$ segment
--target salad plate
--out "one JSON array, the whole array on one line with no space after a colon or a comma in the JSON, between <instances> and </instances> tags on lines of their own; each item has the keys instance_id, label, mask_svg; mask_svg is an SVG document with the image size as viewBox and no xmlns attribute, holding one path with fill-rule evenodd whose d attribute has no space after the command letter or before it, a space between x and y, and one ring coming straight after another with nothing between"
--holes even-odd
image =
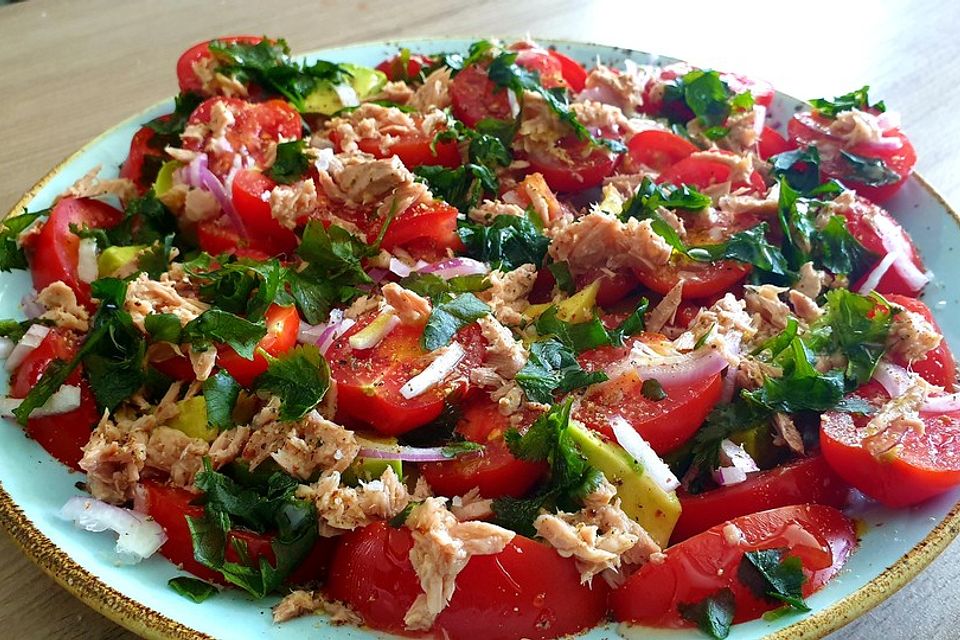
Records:
<instances>
[{"instance_id":1,"label":"salad plate","mask_svg":"<svg viewBox=\"0 0 960 640\"><path fill-rule=\"evenodd\" d=\"M98 612L146 638L290 638L317 637L342 639L392 637L369 629L334 625L321 616L307 616L278 625L273 623L269 610L278 598L255 602L238 590L226 590L200 604L186 600L167 587L168 580L184 573L158 554L133 567L116 563L113 538L80 530L57 515L72 496L82 495L75 485L84 479L52 458L11 420L0 431L0 522L24 552L62 586ZM769 620L759 619L733 626L729 638L820 638L868 611L910 581L960 533L960 490L955 489L922 504L904 509L890 509L865 501L849 510L857 523L859 545L838 576L806 600L811 612ZM898 193L884 205L911 235L933 277L923 295L949 343L960 344L960 318L953 311L960 300L960 281L951 277L954 247L960 246L960 218L919 175L912 175ZM96 166L115 168L125 159L131 139L143 123L174 110L171 98L111 128L53 169L16 204L9 215L50 207L58 195ZM328 60L372 67L405 47L421 53L466 51L472 39L422 39L362 44L316 51L302 56L306 61ZM675 60L642 52L586 43L540 40L544 44L586 65L598 61L619 67L628 59L638 64L667 64ZM32 289L28 271L0 273L0 317L22 318L21 299ZM609 623L582 634L591 639L620 637L677 639L702 637L694 630L659 630ZM805 103L778 92L767 115L772 125L784 131L787 122ZM481 636L483 620L476 621Z\"/></svg>"}]
</instances>

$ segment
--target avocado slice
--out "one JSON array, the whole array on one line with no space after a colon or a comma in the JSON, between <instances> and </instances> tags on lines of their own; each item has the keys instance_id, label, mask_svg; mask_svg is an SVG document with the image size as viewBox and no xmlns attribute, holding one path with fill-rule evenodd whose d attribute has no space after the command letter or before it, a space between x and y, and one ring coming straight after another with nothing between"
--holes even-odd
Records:
<instances>
[{"instance_id":1,"label":"avocado slice","mask_svg":"<svg viewBox=\"0 0 960 640\"><path fill-rule=\"evenodd\" d=\"M345 63L340 66L345 67L352 75L346 84L356 92L358 100L362 100L380 91L387 82L386 75L376 69ZM304 110L309 113L318 113L324 115L332 115L345 107L333 85L325 82L306 97L304 104Z\"/></svg>"},{"instance_id":2,"label":"avocado slice","mask_svg":"<svg viewBox=\"0 0 960 640\"><path fill-rule=\"evenodd\" d=\"M168 423L169 427L179 430L191 437L211 442L216 438L219 432L217 428L209 424L207 416L206 399L202 396L196 396L177 402L179 413Z\"/></svg>"},{"instance_id":3,"label":"avocado slice","mask_svg":"<svg viewBox=\"0 0 960 640\"><path fill-rule=\"evenodd\" d=\"M398 478L402 478L403 469L401 459L369 458L358 456L342 474L343 483L356 487L360 481L368 482L379 478L389 466L393 469ZM364 445L388 450L398 448L397 439L388 437L374 438L366 436Z\"/></svg>"},{"instance_id":4,"label":"avocado slice","mask_svg":"<svg viewBox=\"0 0 960 640\"><path fill-rule=\"evenodd\" d=\"M169 190L173 185L173 173L179 168L185 165L180 162L175 160L171 160L164 163L161 167L158 173L153 186L154 192L156 196L160 196Z\"/></svg>"},{"instance_id":5,"label":"avocado slice","mask_svg":"<svg viewBox=\"0 0 960 640\"><path fill-rule=\"evenodd\" d=\"M135 261L140 253L147 247L143 245L132 245L128 246L114 246L104 249L99 255L97 259L98 273L100 277L110 276L114 274L124 266Z\"/></svg>"},{"instance_id":6,"label":"avocado slice","mask_svg":"<svg viewBox=\"0 0 960 640\"><path fill-rule=\"evenodd\" d=\"M617 488L617 495L621 500L621 507L626 514L640 524L661 547L666 547L673 529L680 515L681 507L675 492L666 492L655 483L638 462L617 444L603 439L581 423L571 420L568 430L581 452L594 467L603 472L609 482Z\"/></svg>"}]
</instances>

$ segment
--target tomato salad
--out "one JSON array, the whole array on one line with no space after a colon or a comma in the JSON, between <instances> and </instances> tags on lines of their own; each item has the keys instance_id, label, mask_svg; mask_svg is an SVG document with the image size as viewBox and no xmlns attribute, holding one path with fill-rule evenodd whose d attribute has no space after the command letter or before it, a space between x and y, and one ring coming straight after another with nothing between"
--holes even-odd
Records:
<instances>
[{"instance_id":1,"label":"tomato salad","mask_svg":"<svg viewBox=\"0 0 960 640\"><path fill-rule=\"evenodd\" d=\"M284 596L272 609L275 621L323 611L335 621L406 635L472 638L481 620L486 638L555 638L614 621L661 627L693 627L722 639L733 624L759 616L803 616L806 598L838 574L857 544L853 520L844 514L851 488L891 508L916 504L960 484L960 405L953 357L920 293L931 277L909 236L882 205L909 176L916 156L895 115L863 89L813 104L777 132L765 117L775 92L761 80L681 64L590 68L533 42L475 42L466 53L421 54L403 50L374 69L325 61L297 62L280 39L238 36L198 44L179 59L176 108L139 129L116 179L89 173L47 208L6 219L2 228L2 268L29 270L36 291L22 302L28 319L0 322L11 388L2 405L49 454L87 476L61 515L92 531L115 530L119 561L133 563L158 552L190 574L170 580L171 588L198 603L230 585L258 598Z\"/></svg>"}]
</instances>

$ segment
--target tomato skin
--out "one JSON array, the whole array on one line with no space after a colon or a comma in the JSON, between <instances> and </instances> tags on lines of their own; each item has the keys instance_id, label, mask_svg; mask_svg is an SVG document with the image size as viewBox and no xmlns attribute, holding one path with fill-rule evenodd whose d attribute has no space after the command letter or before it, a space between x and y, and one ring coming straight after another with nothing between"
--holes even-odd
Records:
<instances>
[{"instance_id":1,"label":"tomato skin","mask_svg":"<svg viewBox=\"0 0 960 640\"><path fill-rule=\"evenodd\" d=\"M640 283L652 291L665 296L679 281L683 280L682 300L707 298L724 293L746 278L752 269L750 265L730 260L713 263L702 263L680 258L673 260L668 264L660 267L655 271L637 268L633 272Z\"/></svg>"},{"instance_id":2,"label":"tomato skin","mask_svg":"<svg viewBox=\"0 0 960 640\"><path fill-rule=\"evenodd\" d=\"M511 46L511 48L518 50L516 64L528 70L538 72L542 86L549 89L568 86L563 71L563 64L561 60L545 49L522 42Z\"/></svg>"},{"instance_id":3,"label":"tomato skin","mask_svg":"<svg viewBox=\"0 0 960 640\"><path fill-rule=\"evenodd\" d=\"M588 426L610 438L614 437L610 421L614 416L622 416L650 445L659 454L664 454L683 444L698 428L720 398L722 383L720 375L716 374L684 387L663 386L668 398L655 402L642 395L642 381L634 372L629 372L604 384L583 398L575 415ZM583 368L589 371L601 370L606 366L627 357L632 345L637 342L656 341L660 337L654 334L643 334L629 340L624 347L599 347L582 353L578 358Z\"/></svg>"},{"instance_id":4,"label":"tomato skin","mask_svg":"<svg viewBox=\"0 0 960 640\"><path fill-rule=\"evenodd\" d=\"M189 504L198 496L186 490L162 484L154 480L142 479L134 498L134 510L150 516L163 527L168 539L160 548L161 555L190 573L204 580L226 586L230 585L221 574L202 565L194 558L192 540L185 516L202 517L204 510L202 506ZM285 581L285 584L295 585L323 579L327 572L332 554L336 544L335 539L319 537L311 551ZM251 562L258 565L261 556L274 565L276 559L271 546L274 535L269 533L262 534L240 529L234 529L227 533L226 559L235 563L240 561L233 544L234 540L245 543Z\"/></svg>"},{"instance_id":5,"label":"tomato skin","mask_svg":"<svg viewBox=\"0 0 960 640\"><path fill-rule=\"evenodd\" d=\"M412 78L416 78L424 68L429 67L434 61L427 56L418 54L410 54L407 61L405 69L400 53L390 58L385 60L378 64L375 68L385 74L389 81L405 81Z\"/></svg>"},{"instance_id":6,"label":"tomato skin","mask_svg":"<svg viewBox=\"0 0 960 640\"><path fill-rule=\"evenodd\" d=\"M909 248L909 258L920 271L925 271L926 269L911 238L897 221L884 209L864 198L858 196L853 205L840 211L846 221L847 229L866 249L875 255L876 265L888 252L884 245L879 229L884 229L886 233L901 235L901 242ZM890 268L880 279L875 288L877 292L884 294L898 294L914 297L921 291L911 286L895 268ZM851 288L857 290L866 278L865 274L862 279Z\"/></svg>"},{"instance_id":7,"label":"tomato skin","mask_svg":"<svg viewBox=\"0 0 960 640\"><path fill-rule=\"evenodd\" d=\"M530 153L527 157L531 171L541 174L552 191L572 193L599 186L605 178L613 173L623 157L600 147L594 149L584 156L583 152L590 143L578 140L572 136L559 140L557 146L564 150L569 158L576 158L576 161L566 162L545 151L538 153Z\"/></svg>"},{"instance_id":8,"label":"tomato skin","mask_svg":"<svg viewBox=\"0 0 960 640\"><path fill-rule=\"evenodd\" d=\"M892 508L898 508L918 504L943 493L960 484L960 411L937 415L921 413L924 429L922 435L911 429L900 439L898 448L876 457L864 447L865 427L870 417L828 411L821 416L820 444L825 459L840 477L865 494ZM871 382L859 389L854 395L869 400L876 406L884 402L890 397L877 383Z\"/></svg>"},{"instance_id":9,"label":"tomato skin","mask_svg":"<svg viewBox=\"0 0 960 640\"><path fill-rule=\"evenodd\" d=\"M510 103L505 89L500 89L489 79L486 69L478 64L472 64L460 71L453 79L449 88L454 116L470 127L475 127L478 122L486 117L501 120L507 120L512 118Z\"/></svg>"},{"instance_id":10,"label":"tomato skin","mask_svg":"<svg viewBox=\"0 0 960 640\"><path fill-rule=\"evenodd\" d=\"M462 416L456 429L468 440L486 445L482 456L466 456L449 461L420 464L420 471L437 494L451 497L463 495L476 487L484 498L521 497L545 474L547 468L544 463L534 463L517 459L509 452L503 440L503 434L511 425L509 419L501 414L496 404L485 393L464 403L461 408ZM537 417L528 412L522 425L528 425Z\"/></svg>"},{"instance_id":11,"label":"tomato skin","mask_svg":"<svg viewBox=\"0 0 960 640\"><path fill-rule=\"evenodd\" d=\"M118 224L123 218L123 213L105 203L94 199L67 197L57 202L39 233L31 237L28 254L34 287L38 291L57 281L63 281L73 290L79 303L93 311L94 307L90 295L90 284L80 281L77 273L80 238L71 231L70 225L94 228L110 228Z\"/></svg>"},{"instance_id":12,"label":"tomato skin","mask_svg":"<svg viewBox=\"0 0 960 640\"><path fill-rule=\"evenodd\" d=\"M630 577L625 584L611 594L611 604L615 619L656 627L690 627L690 623L680 616L677 605L696 603L724 588L730 588L734 593L736 608L734 622L740 622L758 617L761 613L781 605L757 597L737 579L737 570L745 551L784 548L801 559L805 580L802 590L805 597L817 591L838 572L856 545L856 535L851 521L833 507L819 505L801 505L784 507L739 517L730 522L743 533L741 543L735 547L725 540L723 530L726 525L719 525L667 549L665 562L646 564Z\"/></svg>"},{"instance_id":13,"label":"tomato skin","mask_svg":"<svg viewBox=\"0 0 960 640\"><path fill-rule=\"evenodd\" d=\"M583 91L588 73L584 66L575 60L553 49L548 49L549 55L559 61L562 76L567 85L572 92L577 93Z\"/></svg>"},{"instance_id":14,"label":"tomato skin","mask_svg":"<svg viewBox=\"0 0 960 640\"><path fill-rule=\"evenodd\" d=\"M81 390L81 402L78 408L68 412L51 416L28 418L26 432L51 455L64 464L76 470L80 470L79 461L82 456L82 448L88 442L92 429L99 422L100 414L88 383L82 376L82 367L77 367L66 380L66 384L79 386ZM23 399L36 384L53 360L67 361L74 357L77 350L77 338L65 330L53 328L35 349L28 354L13 374L11 381L10 397Z\"/></svg>"},{"instance_id":15,"label":"tomato skin","mask_svg":"<svg viewBox=\"0 0 960 640\"><path fill-rule=\"evenodd\" d=\"M952 391L956 388L957 376L956 363L953 354L944 338L938 347L928 352L922 359L910 363L901 357L892 359L895 363L913 371L932 384L943 387L948 391ZM886 297L888 301L905 309L920 314L942 335L942 331L933 316L930 310L921 300L897 294L888 294Z\"/></svg>"},{"instance_id":16,"label":"tomato skin","mask_svg":"<svg viewBox=\"0 0 960 640\"><path fill-rule=\"evenodd\" d=\"M194 65L204 59L212 57L209 47L211 39L197 44L186 50L177 61L176 70L180 91L202 93L203 89L202 83L194 71ZM228 36L215 39L227 43L232 43L236 42L254 44L262 41L263 37L246 35Z\"/></svg>"},{"instance_id":17,"label":"tomato skin","mask_svg":"<svg viewBox=\"0 0 960 640\"><path fill-rule=\"evenodd\" d=\"M141 195L147 191L156 178L156 170L149 173L145 171L145 163L148 158L155 159L157 169L163 157L162 150L151 146L156 133L150 128L145 126L138 130L131 140L130 148L127 157L119 170L119 177L131 180L136 186Z\"/></svg>"},{"instance_id":18,"label":"tomato skin","mask_svg":"<svg viewBox=\"0 0 960 640\"><path fill-rule=\"evenodd\" d=\"M696 146L678 135L663 130L650 129L636 134L628 141L628 155L631 165L642 165L661 172L699 150Z\"/></svg>"},{"instance_id":19,"label":"tomato skin","mask_svg":"<svg viewBox=\"0 0 960 640\"><path fill-rule=\"evenodd\" d=\"M438 142L435 146L435 151L431 149L432 139L422 136L402 138L391 145L386 153L381 149L379 141L371 139L360 139L357 144L361 151L368 153L378 158L397 157L409 168L426 165L453 168L460 166L461 162L460 152L456 143L450 140Z\"/></svg>"},{"instance_id":20,"label":"tomato skin","mask_svg":"<svg viewBox=\"0 0 960 640\"><path fill-rule=\"evenodd\" d=\"M293 231L282 226L272 214L269 201L264 201L261 195L277 186L271 178L258 171L241 170L234 177L232 188L232 200L237 213L242 219L245 229L255 245L261 247L272 255L293 252L298 245L298 237Z\"/></svg>"},{"instance_id":21,"label":"tomato skin","mask_svg":"<svg viewBox=\"0 0 960 640\"><path fill-rule=\"evenodd\" d=\"M243 358L227 345L218 345L217 364L226 370L242 385L249 388L257 377L268 369L268 363L265 357L259 352L261 349L275 358L289 350L296 344L300 323L300 319L295 306L283 307L273 303L265 313L267 333L259 342L253 360Z\"/></svg>"},{"instance_id":22,"label":"tomato skin","mask_svg":"<svg viewBox=\"0 0 960 640\"><path fill-rule=\"evenodd\" d=\"M559 637L596 624L605 615L608 590L603 580L594 580L592 589L579 583L579 573L571 560L562 558L550 547L518 535L499 554L472 557L457 578L457 585L450 603L439 615L432 629L437 636L455 639L476 637L478 620L484 620L484 638L503 640L523 637L534 639ZM326 591L329 597L345 602L373 629L405 634L403 617L422 589L408 557L413 543L410 529L394 529L382 521L346 534L334 555Z\"/></svg>"},{"instance_id":23,"label":"tomato skin","mask_svg":"<svg viewBox=\"0 0 960 640\"><path fill-rule=\"evenodd\" d=\"M694 495L679 491L678 495L683 510L671 536L671 544L676 544L690 537L734 518L752 513L791 505L808 503L828 505L839 509L845 506L849 493L849 486L834 473L821 455L809 456L772 469L751 474L746 481Z\"/></svg>"},{"instance_id":24,"label":"tomato skin","mask_svg":"<svg viewBox=\"0 0 960 640\"><path fill-rule=\"evenodd\" d=\"M657 184L671 184L675 185L690 184L701 190L708 188L712 185L729 181L731 177L732 170L730 166L722 161L715 159L696 156L687 156L665 169L657 179ZM754 171L748 182L740 181L735 182L731 185L733 189L747 187L758 193L765 193L766 189L762 176L758 172Z\"/></svg>"},{"instance_id":25,"label":"tomato skin","mask_svg":"<svg viewBox=\"0 0 960 640\"><path fill-rule=\"evenodd\" d=\"M758 150L759 154L762 159L768 159L773 156L795 149L796 145L793 141L789 141L778 132L769 126L764 126L758 142Z\"/></svg>"},{"instance_id":26,"label":"tomato skin","mask_svg":"<svg viewBox=\"0 0 960 640\"><path fill-rule=\"evenodd\" d=\"M457 232L457 208L438 200L431 203L418 205L402 212L391 222L382 239L381 247L389 251L397 247L403 247L418 257L439 257L446 254L447 249L457 250L463 247ZM375 239L380 228L370 230L371 241Z\"/></svg>"},{"instance_id":27,"label":"tomato skin","mask_svg":"<svg viewBox=\"0 0 960 640\"><path fill-rule=\"evenodd\" d=\"M597 303L602 307L610 306L624 299L637 288L637 280L630 271L616 271L613 275L599 270L593 270L576 277L575 282L578 291L598 280L600 284L596 296Z\"/></svg>"},{"instance_id":28,"label":"tomato skin","mask_svg":"<svg viewBox=\"0 0 960 640\"><path fill-rule=\"evenodd\" d=\"M788 123L788 135L799 146L816 145L821 153L821 169L826 176L840 180L873 202L882 203L894 195L902 186L912 171L917 159L915 149L907 137L898 128L884 132L884 137L897 137L902 144L899 149L878 148L866 143L848 146L829 130L831 120L815 112L802 112L794 115ZM863 157L882 160L887 167L900 176L899 180L888 185L872 186L862 183L852 175L848 164L838 152L842 149Z\"/></svg>"}]
</instances>

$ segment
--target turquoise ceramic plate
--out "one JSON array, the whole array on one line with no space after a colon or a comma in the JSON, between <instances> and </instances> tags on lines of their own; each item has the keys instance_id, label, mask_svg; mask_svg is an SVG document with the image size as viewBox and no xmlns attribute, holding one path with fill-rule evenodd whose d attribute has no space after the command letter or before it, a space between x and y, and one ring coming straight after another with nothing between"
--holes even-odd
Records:
<instances>
[{"instance_id":1,"label":"turquoise ceramic plate","mask_svg":"<svg viewBox=\"0 0 960 640\"><path fill-rule=\"evenodd\" d=\"M174 594L165 583L180 572L159 555L136 566L116 566L111 558L112 536L80 531L55 516L66 500L79 492L74 486L83 476L68 472L12 423L0 425L0 520L28 555L61 584L101 613L145 636L163 638L227 637L234 638L374 638L383 636L355 628L329 626L321 617L308 617L278 626L272 624L269 609L275 600L254 603L237 591L227 591L202 604L193 604ZM904 585L945 548L960 530L960 510L955 505L960 497L960 490L913 509L893 511L869 505L855 514L867 524L861 545L839 577L809 600L812 614L769 622L760 620L736 626L729 637L740 640L764 637L791 638L821 637L861 614ZM960 246L960 229L956 215L922 179L913 176L888 207L913 236L929 269L942 277L950 273L951 249ZM141 123L173 109L170 99L104 133L50 173L14 208L35 210L49 206L55 197L97 164L110 170L124 159L131 137ZM424 40L360 45L322 51L306 56L373 66L403 45L423 52L465 50L469 40ZM960 318L946 312L960 297L960 279L939 277L928 287L925 296L950 341L960 345ZM547 42L580 61L619 64L628 58L640 63L674 61L644 53L591 44ZM22 316L18 301L29 288L29 276L23 272L0 274L0 317ZM701 637L697 632L630 629L612 624L589 632L587 638L635 637L676 639ZM779 94L771 113L774 124L783 125L801 102Z\"/></svg>"}]
</instances>

